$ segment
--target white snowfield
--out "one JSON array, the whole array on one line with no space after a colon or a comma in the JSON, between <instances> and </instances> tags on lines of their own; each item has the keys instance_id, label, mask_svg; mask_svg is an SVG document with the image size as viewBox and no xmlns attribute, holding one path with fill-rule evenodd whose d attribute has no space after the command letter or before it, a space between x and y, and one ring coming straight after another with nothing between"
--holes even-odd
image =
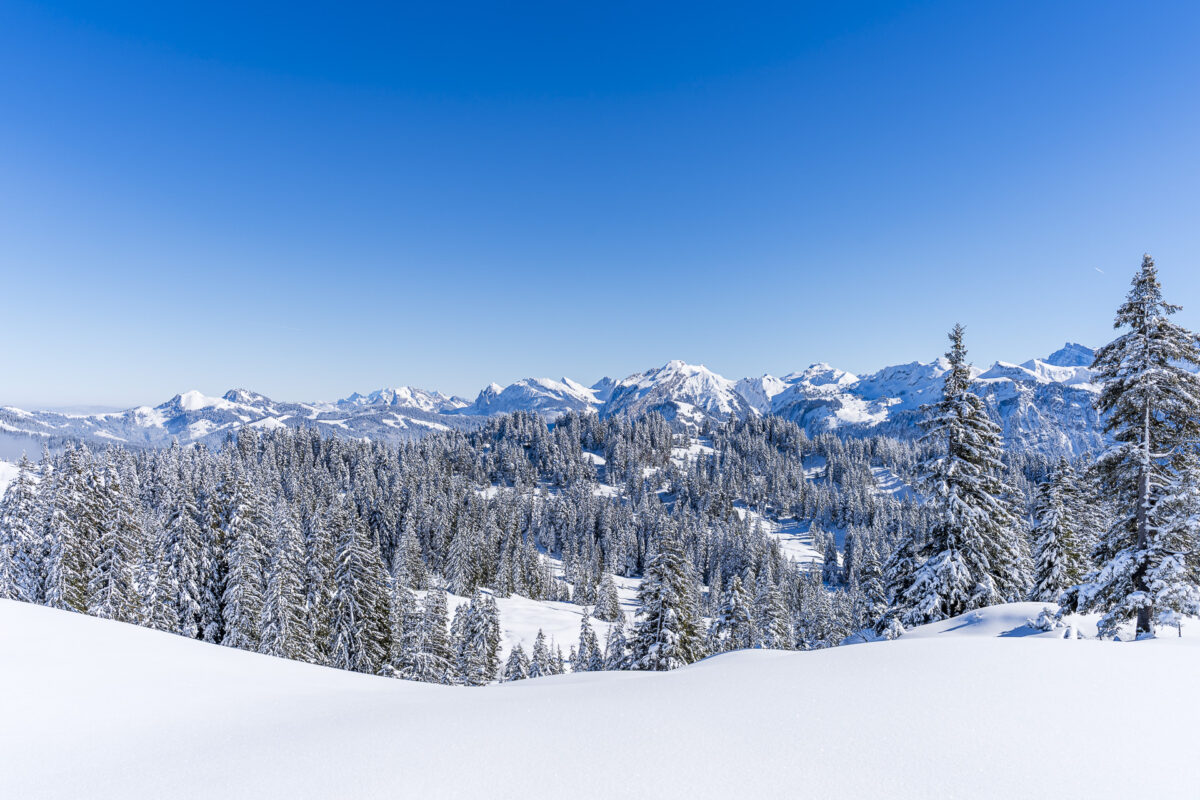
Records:
<instances>
[{"instance_id":1,"label":"white snowfield","mask_svg":"<svg viewBox=\"0 0 1200 800\"><path fill-rule=\"evenodd\" d=\"M658 798L937 797L1195 797L1200 786L1200 759L1195 758L1194 721L1200 713L1200 649L1191 637L1124 644L1036 635L1022 623L1042 608L1037 603L1001 606L915 631L898 641L803 653L748 651L720 656L669 674L601 673L561 676L477 689L438 687L339 672L194 642L167 634L10 601L0 601L0 680L5 688L0 716L0 796L15 798L427 798L654 797Z\"/></svg>"}]
</instances>

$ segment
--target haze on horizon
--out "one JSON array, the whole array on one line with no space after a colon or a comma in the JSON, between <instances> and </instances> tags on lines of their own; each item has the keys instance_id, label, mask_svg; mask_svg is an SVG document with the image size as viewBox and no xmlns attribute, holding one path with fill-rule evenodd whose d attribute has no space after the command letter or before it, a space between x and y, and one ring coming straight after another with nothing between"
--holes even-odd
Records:
<instances>
[{"instance_id":1,"label":"haze on horizon","mask_svg":"<svg viewBox=\"0 0 1200 800\"><path fill-rule=\"evenodd\" d=\"M1193 4L930 2L657 6L527 7L520 14L479 3L440 8L125 3L6 3L0 26L0 177L0 320L8 343L0 362L0 405L152 405L193 387L212 395L240 385L284 400L329 400L402 383L472 398L484 385L543 375L589 383L681 358L732 377L794 371L819 360L856 373L942 354L948 327L961 320L976 365L1044 356L1071 340L1095 347L1112 337L1111 319L1145 250L1154 253L1168 300L1185 305L1179 322L1200 328L1199 108L1200 9Z\"/></svg>"}]
</instances>

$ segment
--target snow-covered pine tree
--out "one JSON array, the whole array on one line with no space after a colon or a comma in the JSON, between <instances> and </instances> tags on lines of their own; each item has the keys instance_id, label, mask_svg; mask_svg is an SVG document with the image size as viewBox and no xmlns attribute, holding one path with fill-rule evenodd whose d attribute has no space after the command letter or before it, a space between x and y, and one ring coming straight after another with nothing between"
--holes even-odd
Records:
<instances>
[{"instance_id":1,"label":"snow-covered pine tree","mask_svg":"<svg viewBox=\"0 0 1200 800\"><path fill-rule=\"evenodd\" d=\"M539 629L533 647L529 665L529 677L534 678L554 674L551 662L551 656L543 630Z\"/></svg>"},{"instance_id":2,"label":"snow-covered pine tree","mask_svg":"<svg viewBox=\"0 0 1200 800\"><path fill-rule=\"evenodd\" d=\"M368 673L375 673L384 655L379 649L379 643L372 640L371 617L375 613L379 587L375 585L376 578L372 569L371 545L355 514L344 502L337 508L331 521L332 533L336 549L333 579L333 594L331 604L331 635L330 648L334 667Z\"/></svg>"},{"instance_id":3,"label":"snow-covered pine tree","mask_svg":"<svg viewBox=\"0 0 1200 800\"><path fill-rule=\"evenodd\" d=\"M84 612L87 606L87 553L92 537L85 532L89 523L84 492L85 485L80 452L69 446L61 465L50 473L46 497L47 513L44 524L44 537L47 544L45 571L45 602L49 607Z\"/></svg>"},{"instance_id":4,"label":"snow-covered pine tree","mask_svg":"<svg viewBox=\"0 0 1200 800\"><path fill-rule=\"evenodd\" d=\"M443 589L434 588L427 591L421 605L420 638L417 649L412 658L412 668L401 676L413 680L449 685L458 682L453 651L448 629L447 595Z\"/></svg>"},{"instance_id":5,"label":"snow-covered pine tree","mask_svg":"<svg viewBox=\"0 0 1200 800\"><path fill-rule=\"evenodd\" d=\"M505 683L529 678L529 660L522 645L518 642L513 647L506 662L502 678Z\"/></svg>"},{"instance_id":6,"label":"snow-covered pine tree","mask_svg":"<svg viewBox=\"0 0 1200 800\"><path fill-rule=\"evenodd\" d=\"M834 539L831 535L826 542L823 554L822 569L822 578L825 583L835 586L841 582L842 573L839 564L837 547Z\"/></svg>"},{"instance_id":7,"label":"snow-covered pine tree","mask_svg":"<svg viewBox=\"0 0 1200 800\"><path fill-rule=\"evenodd\" d=\"M620 599L614 579L610 573L605 573L598 584L594 616L598 619L608 622L615 622L624 619L624 613L621 607Z\"/></svg>"},{"instance_id":8,"label":"snow-covered pine tree","mask_svg":"<svg viewBox=\"0 0 1200 800\"><path fill-rule=\"evenodd\" d=\"M248 650L258 650L261 633L260 627L265 589L265 569L268 556L266 502L258 486L240 469L223 483L223 490L228 493L224 506L225 514L220 524L225 556L225 580L222 601L223 645Z\"/></svg>"},{"instance_id":9,"label":"snow-covered pine tree","mask_svg":"<svg viewBox=\"0 0 1200 800\"><path fill-rule=\"evenodd\" d=\"M0 567L0 572L9 572L8 577L0 579L8 583L8 597L32 603L43 602L44 577L42 571L44 556L43 539L38 524L38 496L33 465L23 454L18 465L17 475L0 501L0 548L6 553L0 557L8 561L9 567Z\"/></svg>"},{"instance_id":10,"label":"snow-covered pine tree","mask_svg":"<svg viewBox=\"0 0 1200 800\"><path fill-rule=\"evenodd\" d=\"M585 608L581 617L579 642L576 650L575 671L603 671L603 659L598 640L591 622L589 614Z\"/></svg>"},{"instance_id":11,"label":"snow-covered pine tree","mask_svg":"<svg viewBox=\"0 0 1200 800\"><path fill-rule=\"evenodd\" d=\"M201 513L195 502L193 492L174 483L165 500L168 504L163 553L167 587L173 594L173 606L177 615L176 632L189 638L200 638L203 631L203 589L205 581L205 565L202 551L204 534L201 525Z\"/></svg>"},{"instance_id":12,"label":"snow-covered pine tree","mask_svg":"<svg viewBox=\"0 0 1200 800\"><path fill-rule=\"evenodd\" d=\"M1200 465L1197 453L1189 451L1181 461L1170 484L1156 501L1151 516L1152 544L1146 581L1153 608L1152 624L1174 626L1182 636L1183 617L1200 615L1200 552L1196 551L1200 538Z\"/></svg>"},{"instance_id":13,"label":"snow-covered pine tree","mask_svg":"<svg viewBox=\"0 0 1200 800\"><path fill-rule=\"evenodd\" d=\"M136 510L121 482L117 468L110 462L105 469L102 481L99 485L102 498L101 528L96 560L89 575L87 612L93 616L132 623L136 621L137 600L133 578L134 560L142 535Z\"/></svg>"},{"instance_id":14,"label":"snow-covered pine tree","mask_svg":"<svg viewBox=\"0 0 1200 800\"><path fill-rule=\"evenodd\" d=\"M290 510L281 503L276 503L271 509L270 530L275 538L268 561L265 594L260 625L261 633L259 653L297 660L311 661L316 657L309 629L304 618L304 548L299 527Z\"/></svg>"},{"instance_id":15,"label":"snow-covered pine tree","mask_svg":"<svg viewBox=\"0 0 1200 800\"><path fill-rule=\"evenodd\" d=\"M604 669L612 671L629 669L628 646L622 620L611 624L606 641L604 655Z\"/></svg>"},{"instance_id":16,"label":"snow-covered pine tree","mask_svg":"<svg viewBox=\"0 0 1200 800\"><path fill-rule=\"evenodd\" d=\"M789 650L793 648L793 634L789 611L781 591L768 574L764 573L757 588L754 606L756 614L757 641L756 646L771 649Z\"/></svg>"},{"instance_id":17,"label":"snow-covered pine tree","mask_svg":"<svg viewBox=\"0 0 1200 800\"><path fill-rule=\"evenodd\" d=\"M1056 468L1039 487L1034 514L1035 564L1034 585L1029 598L1034 601L1057 603L1063 591L1079 582L1086 572L1087 560L1071 511L1074 504L1071 494L1074 490L1076 476L1067 459L1061 457Z\"/></svg>"},{"instance_id":18,"label":"snow-covered pine tree","mask_svg":"<svg viewBox=\"0 0 1200 800\"><path fill-rule=\"evenodd\" d=\"M658 551L647 567L639 592L639 616L634 625L631 649L633 667L640 670L659 671L672 669L692 663L703 656L704 637L697 616L694 585L685 553L673 534L668 531L663 534L658 543Z\"/></svg>"},{"instance_id":19,"label":"snow-covered pine tree","mask_svg":"<svg viewBox=\"0 0 1200 800\"><path fill-rule=\"evenodd\" d=\"M482 686L494 681L499 664L500 629L497 609L491 597L476 589L468 603L461 606L455 611L455 623L452 627L459 674L465 685Z\"/></svg>"},{"instance_id":20,"label":"snow-covered pine tree","mask_svg":"<svg viewBox=\"0 0 1200 800\"><path fill-rule=\"evenodd\" d=\"M935 444L940 451L926 463L921 485L935 516L921 555L923 560L909 585L895 601L903 610L900 621L907 626L919 625L958 615L969 610L1014 599L1027 592L1026 553L1013 498L1016 490L1005 481L1001 430L990 418L983 400L971 391L971 373L963 340L964 327L956 325L949 335L951 343L942 401L926 407L925 441Z\"/></svg>"},{"instance_id":21,"label":"snow-covered pine tree","mask_svg":"<svg viewBox=\"0 0 1200 800\"><path fill-rule=\"evenodd\" d=\"M1100 625L1102 634L1114 634L1122 622L1136 616L1137 635L1152 634L1156 595L1151 590L1151 576L1159 567L1165 552L1157 544L1158 532L1171 521L1154 512L1157 502L1176 480L1184 458L1200 437L1200 378L1191 370L1200 365L1200 348L1195 334L1168 320L1181 307L1165 302L1152 257L1146 255L1123 305L1117 311L1114 328L1128 330L1098 351L1093 366L1103 387L1096 404L1114 444L1098 459L1102 482L1119 511L1099 546L1105 561L1091 574L1079 597L1083 607L1106 611Z\"/></svg>"},{"instance_id":22,"label":"snow-covered pine tree","mask_svg":"<svg viewBox=\"0 0 1200 800\"><path fill-rule=\"evenodd\" d=\"M729 582L724 592L719 611L712 625L713 640L721 652L755 647L759 639L759 633L754 620L750 599L744 587L740 576L735 575Z\"/></svg>"}]
</instances>

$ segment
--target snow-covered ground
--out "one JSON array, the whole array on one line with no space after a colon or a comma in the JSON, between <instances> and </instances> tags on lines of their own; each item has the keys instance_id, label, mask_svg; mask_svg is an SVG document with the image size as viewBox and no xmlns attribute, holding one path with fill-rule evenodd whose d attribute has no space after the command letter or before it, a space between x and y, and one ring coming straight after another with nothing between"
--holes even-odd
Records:
<instances>
[{"instance_id":1,"label":"snow-covered ground","mask_svg":"<svg viewBox=\"0 0 1200 800\"><path fill-rule=\"evenodd\" d=\"M670 674L600 673L570 675L478 689L438 687L345 673L194 642L167 634L9 601L0 602L0 685L5 687L0 725L0 796L17 798L258 797L664 797L1194 797L1200 782L1200 759L1194 758L1194 721L1200 713L1200 639L1189 636L1126 644L1058 639L1023 627L1038 604L1003 606L913 632L900 640L804 653L749 651L719 656Z\"/></svg>"},{"instance_id":2,"label":"snow-covered ground","mask_svg":"<svg viewBox=\"0 0 1200 800\"><path fill-rule=\"evenodd\" d=\"M18 464L0 460L0 497L2 498L9 484L17 477L18 471Z\"/></svg>"},{"instance_id":3,"label":"snow-covered ground","mask_svg":"<svg viewBox=\"0 0 1200 800\"><path fill-rule=\"evenodd\" d=\"M514 645L521 642L526 653L531 653L539 629L543 632L548 642L552 639L561 649L564 657L568 655L571 647L579 642L581 620L585 607L573 603L535 600L516 595L505 598L494 597L498 609L502 635L501 650L503 661ZM642 579L613 576L627 620L632 620L637 610L636 595ZM591 624L601 645L605 644L610 628L609 623L593 618ZM457 606L467 602L469 598L447 593L447 605L451 616ZM550 559L555 572L561 572L557 559ZM419 597L424 597L425 592L417 592ZM594 607L588 606L586 610L591 611Z\"/></svg>"}]
</instances>

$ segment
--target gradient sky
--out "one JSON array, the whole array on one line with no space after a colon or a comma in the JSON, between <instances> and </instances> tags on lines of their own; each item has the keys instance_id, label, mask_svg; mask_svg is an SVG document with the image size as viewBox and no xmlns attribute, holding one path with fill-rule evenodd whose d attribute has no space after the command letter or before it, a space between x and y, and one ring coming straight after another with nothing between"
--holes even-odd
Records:
<instances>
[{"instance_id":1,"label":"gradient sky","mask_svg":"<svg viewBox=\"0 0 1200 800\"><path fill-rule=\"evenodd\" d=\"M857 372L941 354L949 326L962 320L976 364L1046 355L1067 340L1101 344L1144 250L1155 254L1168 298L1185 306L1179 321L1200 328L1200 3L1119 2L519 3L324 4L0 2L0 403L27 405L156 403L191 387L213 395L240 385L283 399L332 399L386 385L410 384L472 396L485 384L541 374L590 382L683 358L733 376L794 371L820 359Z\"/></svg>"}]
</instances>

